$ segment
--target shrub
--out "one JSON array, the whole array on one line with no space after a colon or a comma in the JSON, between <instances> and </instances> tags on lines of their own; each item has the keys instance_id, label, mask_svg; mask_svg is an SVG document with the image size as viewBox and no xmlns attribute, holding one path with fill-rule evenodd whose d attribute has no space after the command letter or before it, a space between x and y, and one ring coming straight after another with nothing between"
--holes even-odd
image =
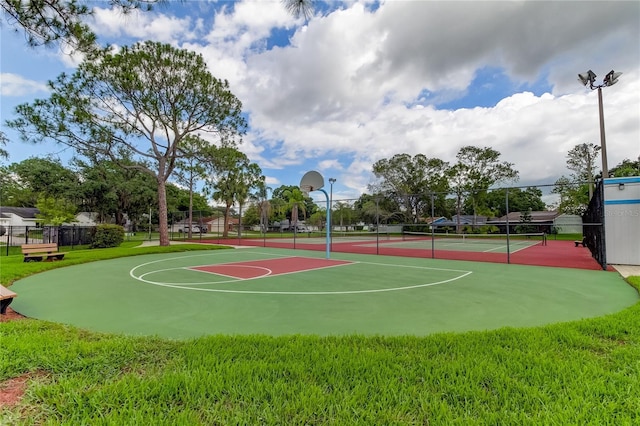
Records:
<instances>
[{"instance_id":1,"label":"shrub","mask_svg":"<svg viewBox=\"0 0 640 426\"><path fill-rule=\"evenodd\" d=\"M124 229L122 226L105 224L96 226L92 244L91 243L91 248L101 248L118 247L124 240Z\"/></svg>"}]
</instances>

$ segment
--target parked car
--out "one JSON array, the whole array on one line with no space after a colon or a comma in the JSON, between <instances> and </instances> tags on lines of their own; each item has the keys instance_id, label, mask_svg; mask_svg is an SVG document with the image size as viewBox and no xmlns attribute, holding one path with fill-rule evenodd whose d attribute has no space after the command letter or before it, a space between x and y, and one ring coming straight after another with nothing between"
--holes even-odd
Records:
<instances>
[{"instance_id":1,"label":"parked car","mask_svg":"<svg viewBox=\"0 0 640 426\"><path fill-rule=\"evenodd\" d=\"M303 224L298 224L296 225L292 225L288 228L286 229L289 231L294 231L298 233L309 232L311 231Z\"/></svg>"},{"instance_id":2,"label":"parked car","mask_svg":"<svg viewBox=\"0 0 640 426\"><path fill-rule=\"evenodd\" d=\"M189 232L189 228L191 228L191 233L203 233L207 231L202 227L198 225L194 225L188 226L190 225L184 225L178 229L178 232L183 233L181 232L187 233Z\"/></svg>"}]
</instances>

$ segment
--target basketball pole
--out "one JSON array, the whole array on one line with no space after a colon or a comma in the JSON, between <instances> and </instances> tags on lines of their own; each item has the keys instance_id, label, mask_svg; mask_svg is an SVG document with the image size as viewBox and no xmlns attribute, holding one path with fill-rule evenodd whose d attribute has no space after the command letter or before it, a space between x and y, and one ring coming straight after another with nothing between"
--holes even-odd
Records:
<instances>
[{"instance_id":1,"label":"basketball pole","mask_svg":"<svg viewBox=\"0 0 640 426\"><path fill-rule=\"evenodd\" d=\"M331 213L329 196L325 190L321 188L316 190L321 192L325 194L327 207L326 212L327 217L326 220L327 225L326 228L326 259L330 259L331 232L330 230L331 218Z\"/></svg>"},{"instance_id":2,"label":"basketball pole","mask_svg":"<svg viewBox=\"0 0 640 426\"><path fill-rule=\"evenodd\" d=\"M331 233L330 229L331 219L331 203L329 194L322 188L324 185L324 179L321 174L316 171L308 171L302 178L300 184L300 189L308 196L309 192L315 191L320 191L325 194L327 207L326 210L327 219L326 234L326 258L330 259L331 239Z\"/></svg>"}]
</instances>

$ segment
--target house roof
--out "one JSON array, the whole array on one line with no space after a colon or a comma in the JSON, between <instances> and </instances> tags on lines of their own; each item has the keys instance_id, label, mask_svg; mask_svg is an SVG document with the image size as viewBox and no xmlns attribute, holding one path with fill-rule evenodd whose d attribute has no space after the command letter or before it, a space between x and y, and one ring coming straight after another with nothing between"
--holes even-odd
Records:
<instances>
[{"instance_id":1,"label":"house roof","mask_svg":"<svg viewBox=\"0 0 640 426\"><path fill-rule=\"evenodd\" d=\"M12 214L16 215L25 219L36 219L36 214L40 213L38 209L34 207L10 207L0 206L0 213L4 217L8 217L8 214Z\"/></svg>"},{"instance_id":2,"label":"house roof","mask_svg":"<svg viewBox=\"0 0 640 426\"><path fill-rule=\"evenodd\" d=\"M224 217L218 217L220 218L216 218L209 220L204 221L204 223L211 224L220 223L224 223ZM239 222L240 221L236 218L230 217L228 223L231 224L238 224Z\"/></svg>"},{"instance_id":3,"label":"house roof","mask_svg":"<svg viewBox=\"0 0 640 426\"><path fill-rule=\"evenodd\" d=\"M560 214L556 211L530 211L531 219L531 223L542 222L552 222ZM501 217L491 222L497 222L502 223L506 222L508 217L509 222L520 222L521 218L522 212L510 212L509 214Z\"/></svg>"},{"instance_id":4,"label":"house roof","mask_svg":"<svg viewBox=\"0 0 640 426\"><path fill-rule=\"evenodd\" d=\"M451 217L451 220L444 218L440 218L436 219L433 223L439 226L446 226L469 225L485 225L488 219L486 216L460 215L458 221L458 215Z\"/></svg>"}]
</instances>

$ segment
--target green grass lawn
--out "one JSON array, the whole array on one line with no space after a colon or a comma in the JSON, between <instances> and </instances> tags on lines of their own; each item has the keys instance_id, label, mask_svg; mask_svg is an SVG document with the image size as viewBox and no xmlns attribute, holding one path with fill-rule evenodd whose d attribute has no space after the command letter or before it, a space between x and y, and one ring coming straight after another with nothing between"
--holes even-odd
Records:
<instances>
[{"instance_id":1,"label":"green grass lawn","mask_svg":"<svg viewBox=\"0 0 640 426\"><path fill-rule=\"evenodd\" d=\"M218 336L181 341L99 334L67 326L31 319L0 323L0 393L5 380L25 375L29 377L27 393L18 405L0 409L0 424L28 424L253 425L257 424L312 425L516 424L521 425L640 424L640 303L618 313L599 318L535 328L412 337ZM204 249L200 246L178 245L167 248L155 247L76 251L66 261L22 264L19 255L0 258L0 282L8 286L13 280L50 268L138 253L153 253L167 250ZM640 288L640 276L628 279L635 288Z\"/></svg>"}]
</instances>

